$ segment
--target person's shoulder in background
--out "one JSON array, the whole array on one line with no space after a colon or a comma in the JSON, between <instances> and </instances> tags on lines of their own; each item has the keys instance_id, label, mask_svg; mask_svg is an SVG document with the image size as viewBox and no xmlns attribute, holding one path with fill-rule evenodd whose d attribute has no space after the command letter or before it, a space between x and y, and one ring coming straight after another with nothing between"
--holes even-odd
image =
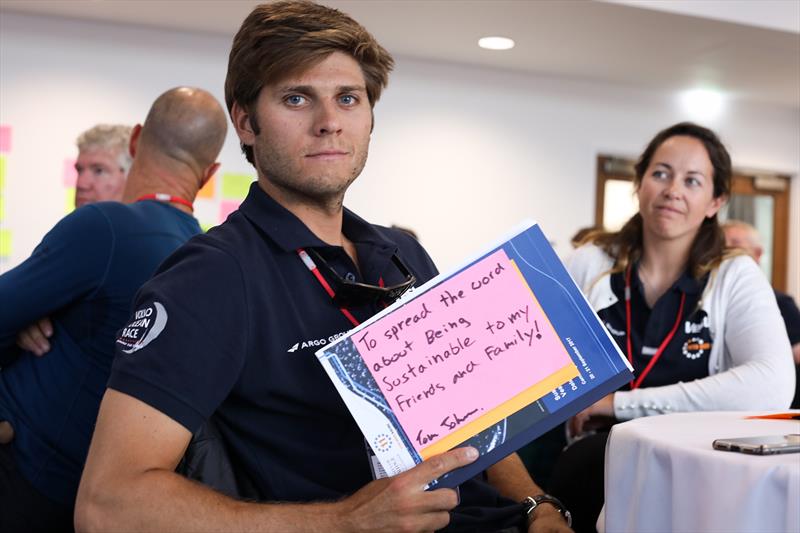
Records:
<instances>
[{"instance_id":1,"label":"person's shoulder in background","mask_svg":"<svg viewBox=\"0 0 800 533\"><path fill-rule=\"evenodd\" d=\"M778 306L785 323L790 342L793 345L800 343L800 310L791 295L775 290L775 294Z\"/></svg>"},{"instance_id":2,"label":"person's shoulder in background","mask_svg":"<svg viewBox=\"0 0 800 533\"><path fill-rule=\"evenodd\" d=\"M615 260L610 256L600 247L590 242L579 247L568 257L564 263L567 270L581 290L585 292L593 285L604 272L610 271Z\"/></svg>"}]
</instances>

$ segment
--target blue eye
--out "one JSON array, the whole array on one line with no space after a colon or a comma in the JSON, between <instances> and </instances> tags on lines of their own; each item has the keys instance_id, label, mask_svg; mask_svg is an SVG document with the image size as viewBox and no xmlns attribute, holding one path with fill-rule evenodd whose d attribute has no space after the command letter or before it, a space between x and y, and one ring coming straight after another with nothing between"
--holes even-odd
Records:
<instances>
[{"instance_id":1,"label":"blue eye","mask_svg":"<svg viewBox=\"0 0 800 533\"><path fill-rule=\"evenodd\" d=\"M290 105L291 106L297 106L302 105L306 101L305 97L304 97L300 95L290 95L285 98L286 103Z\"/></svg>"},{"instance_id":2,"label":"blue eye","mask_svg":"<svg viewBox=\"0 0 800 533\"><path fill-rule=\"evenodd\" d=\"M347 106L351 106L356 104L358 100L354 95L348 95L342 95L339 100L342 104Z\"/></svg>"}]
</instances>

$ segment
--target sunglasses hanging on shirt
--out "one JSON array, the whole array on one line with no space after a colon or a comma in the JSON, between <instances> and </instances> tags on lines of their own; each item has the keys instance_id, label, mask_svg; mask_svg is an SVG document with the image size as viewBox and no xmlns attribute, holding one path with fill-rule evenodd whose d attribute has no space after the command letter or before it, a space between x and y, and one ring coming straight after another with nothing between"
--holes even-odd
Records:
<instances>
[{"instance_id":1,"label":"sunglasses hanging on shirt","mask_svg":"<svg viewBox=\"0 0 800 533\"><path fill-rule=\"evenodd\" d=\"M336 304L342 307L351 307L369 304L380 304L385 307L394 302L415 284L416 278L402 261L397 254L393 254L391 259L393 263L405 278L404 282L391 286L384 286L383 277L379 281L379 285L375 285L351 281L341 277L325 260L322 256L313 249L299 249L298 254L310 271L312 271Z\"/></svg>"}]
</instances>

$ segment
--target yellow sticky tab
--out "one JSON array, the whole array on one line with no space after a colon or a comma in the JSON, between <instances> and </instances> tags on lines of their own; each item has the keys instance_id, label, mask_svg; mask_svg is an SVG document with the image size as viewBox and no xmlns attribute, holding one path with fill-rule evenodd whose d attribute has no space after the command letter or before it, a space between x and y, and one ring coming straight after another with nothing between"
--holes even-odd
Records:
<instances>
[{"instance_id":1,"label":"yellow sticky tab","mask_svg":"<svg viewBox=\"0 0 800 533\"><path fill-rule=\"evenodd\" d=\"M254 176L243 174L233 174L230 173L222 175L222 197L226 199L244 199L248 193L250 185L254 180Z\"/></svg>"},{"instance_id":2,"label":"yellow sticky tab","mask_svg":"<svg viewBox=\"0 0 800 533\"><path fill-rule=\"evenodd\" d=\"M6 229L0 229L0 257L9 257L11 254L11 237L12 239L11 231Z\"/></svg>"},{"instance_id":3,"label":"yellow sticky tab","mask_svg":"<svg viewBox=\"0 0 800 533\"><path fill-rule=\"evenodd\" d=\"M205 198L210 199L215 196L216 186L216 175L211 177L199 191L196 198Z\"/></svg>"},{"instance_id":4,"label":"yellow sticky tab","mask_svg":"<svg viewBox=\"0 0 800 533\"><path fill-rule=\"evenodd\" d=\"M72 212L75 208L75 187L65 188L65 203L64 205L65 209L65 213L68 214Z\"/></svg>"}]
</instances>

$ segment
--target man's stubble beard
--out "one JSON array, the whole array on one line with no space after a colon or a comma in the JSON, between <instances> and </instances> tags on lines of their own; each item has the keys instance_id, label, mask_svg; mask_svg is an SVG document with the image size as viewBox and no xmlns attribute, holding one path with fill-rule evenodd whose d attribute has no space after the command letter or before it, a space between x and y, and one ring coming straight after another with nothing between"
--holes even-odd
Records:
<instances>
[{"instance_id":1,"label":"man's stubble beard","mask_svg":"<svg viewBox=\"0 0 800 533\"><path fill-rule=\"evenodd\" d=\"M296 178L302 174L292 163L279 156L273 158L271 153L253 153L260 173L272 186L278 188L288 199L317 206L326 210L335 212L341 209L346 191L362 172L368 157L368 143L352 168L347 179L338 184L338 180L324 175Z\"/></svg>"}]
</instances>

